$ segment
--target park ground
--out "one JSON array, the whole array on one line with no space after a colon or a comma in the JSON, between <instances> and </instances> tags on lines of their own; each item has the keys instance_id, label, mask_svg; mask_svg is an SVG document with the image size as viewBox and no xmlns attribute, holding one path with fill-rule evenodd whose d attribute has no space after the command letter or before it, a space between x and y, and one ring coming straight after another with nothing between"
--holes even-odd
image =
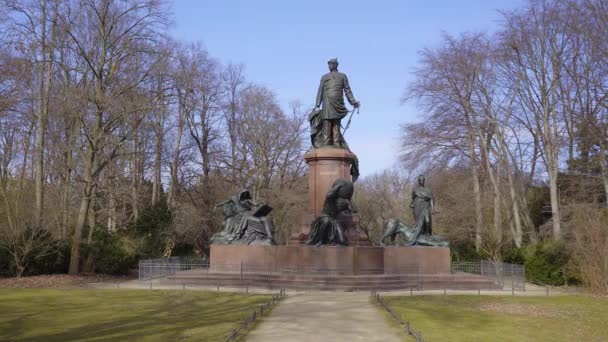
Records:
<instances>
[{"instance_id":1,"label":"park ground","mask_svg":"<svg viewBox=\"0 0 608 342\"><path fill-rule=\"evenodd\" d=\"M0 341L22 340L29 341L223 341L245 316L270 299L265 295L250 295L224 292L111 289L0 289Z\"/></svg>"},{"instance_id":2,"label":"park ground","mask_svg":"<svg viewBox=\"0 0 608 342\"><path fill-rule=\"evenodd\" d=\"M119 288L92 288L86 283L94 279L52 276L17 280L5 278L0 284L0 340L39 341L223 341L244 317L269 299L268 294L252 294L203 290L198 291L158 289L151 290L144 285L135 290L137 282L122 281ZM410 323L413 329L421 331L425 341L608 341L608 297L564 293L547 296L542 292L519 292L515 296L496 293L489 295L444 294L439 291L432 295L410 295L406 293L385 293L385 302ZM288 296L246 335L245 341L309 341L313 336L315 341L407 341L408 337L400 326L370 298L369 293L319 292L288 292ZM115 286L121 279L109 279L111 287Z\"/></svg>"},{"instance_id":3,"label":"park ground","mask_svg":"<svg viewBox=\"0 0 608 342\"><path fill-rule=\"evenodd\" d=\"M384 298L386 303L405 319L410 321L412 327L422 332L425 341L559 341L608 341L608 298L579 295L535 296L492 296L460 295L388 296Z\"/></svg>"}]
</instances>

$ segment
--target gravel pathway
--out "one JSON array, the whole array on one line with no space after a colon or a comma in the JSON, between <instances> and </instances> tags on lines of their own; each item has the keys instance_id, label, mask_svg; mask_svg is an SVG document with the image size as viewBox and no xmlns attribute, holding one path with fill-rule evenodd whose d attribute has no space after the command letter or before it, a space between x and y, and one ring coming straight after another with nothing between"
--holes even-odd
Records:
<instances>
[{"instance_id":1,"label":"gravel pathway","mask_svg":"<svg viewBox=\"0 0 608 342\"><path fill-rule=\"evenodd\" d=\"M406 336L398 331L396 327L390 325L388 320L380 310L370 303L369 293L365 292L359 293L322 292L317 293L305 293L291 294L278 305L246 338L247 342L292 341L381 341L388 342L405 340Z\"/></svg>"}]
</instances>

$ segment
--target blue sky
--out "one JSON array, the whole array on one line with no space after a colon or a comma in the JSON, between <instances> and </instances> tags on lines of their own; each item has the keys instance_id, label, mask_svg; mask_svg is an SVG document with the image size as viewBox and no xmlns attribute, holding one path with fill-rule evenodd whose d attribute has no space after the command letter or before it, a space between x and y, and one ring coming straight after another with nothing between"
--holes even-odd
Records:
<instances>
[{"instance_id":1,"label":"blue sky","mask_svg":"<svg viewBox=\"0 0 608 342\"><path fill-rule=\"evenodd\" d=\"M174 0L173 9L176 21L171 33L175 38L185 41L199 41L206 47L211 55L224 63L229 61L246 64L246 76L249 81L271 88L286 111L291 100L298 100L307 107L314 105L319 79L327 70L327 60L336 56L340 63L339 69L347 74L356 99L362 103L360 114L354 118L346 137L351 149L359 156L361 173L365 176L392 166L397 162L399 129L401 124L418 120L422 114L413 103L401 104L400 99L416 65L419 50L439 45L442 32L455 35L467 31L493 32L498 26L502 17L497 10L507 10L521 6L524 0L378 0L347 1L232 0Z\"/></svg>"}]
</instances>

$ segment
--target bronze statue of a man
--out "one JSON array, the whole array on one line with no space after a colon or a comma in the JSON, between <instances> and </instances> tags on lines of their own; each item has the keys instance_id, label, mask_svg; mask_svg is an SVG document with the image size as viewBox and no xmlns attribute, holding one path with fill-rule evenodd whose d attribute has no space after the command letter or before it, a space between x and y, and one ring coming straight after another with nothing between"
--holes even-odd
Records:
<instances>
[{"instance_id":1,"label":"bronze statue of a man","mask_svg":"<svg viewBox=\"0 0 608 342\"><path fill-rule=\"evenodd\" d=\"M314 111L319 113L318 121L322 126L321 131L323 138L322 145L334 145L338 147L345 147L340 128L340 120L344 118L349 112L344 103L344 96L345 94L350 104L356 108L360 106L359 102L355 100L349 84L347 76L344 73L338 72L338 61L334 58L327 62L330 72L322 76L319 87ZM318 110L322 104L322 110Z\"/></svg>"}]
</instances>

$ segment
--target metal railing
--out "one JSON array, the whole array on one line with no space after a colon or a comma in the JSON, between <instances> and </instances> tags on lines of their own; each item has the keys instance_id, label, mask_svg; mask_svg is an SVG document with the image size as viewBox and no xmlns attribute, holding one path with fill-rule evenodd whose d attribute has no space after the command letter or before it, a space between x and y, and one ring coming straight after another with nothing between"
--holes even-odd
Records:
<instances>
[{"instance_id":1,"label":"metal railing","mask_svg":"<svg viewBox=\"0 0 608 342\"><path fill-rule=\"evenodd\" d=\"M485 260L470 262L453 262L451 268L453 274L463 273L470 274L475 274L486 278L493 279L499 287L514 289L518 291L525 291L525 269L524 265L515 264L500 262Z\"/></svg>"},{"instance_id":2,"label":"metal railing","mask_svg":"<svg viewBox=\"0 0 608 342\"><path fill-rule=\"evenodd\" d=\"M147 259L139 261L138 270L138 276L139 280L148 280L162 278L175 274L181 271L185 271L197 269L204 269L209 267L209 260L201 258L166 257L166 258Z\"/></svg>"},{"instance_id":3,"label":"metal railing","mask_svg":"<svg viewBox=\"0 0 608 342\"><path fill-rule=\"evenodd\" d=\"M416 342L425 342L422 338L422 334L420 330L416 330L412 328L409 320L404 320L402 315L398 313L391 307L387 304L382 296L374 291L371 291L371 295L375 302L388 312L391 316L398 324L404 328L404 332L408 335L416 339Z\"/></svg>"}]
</instances>

